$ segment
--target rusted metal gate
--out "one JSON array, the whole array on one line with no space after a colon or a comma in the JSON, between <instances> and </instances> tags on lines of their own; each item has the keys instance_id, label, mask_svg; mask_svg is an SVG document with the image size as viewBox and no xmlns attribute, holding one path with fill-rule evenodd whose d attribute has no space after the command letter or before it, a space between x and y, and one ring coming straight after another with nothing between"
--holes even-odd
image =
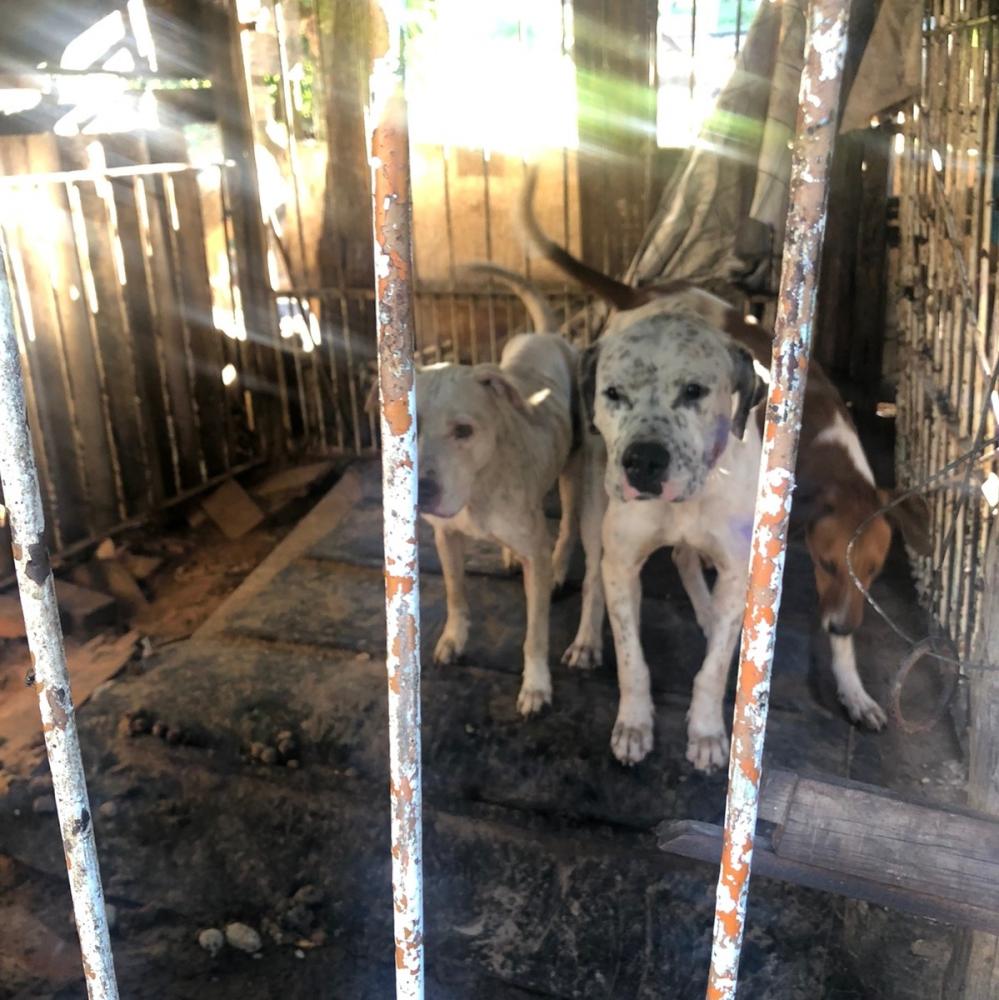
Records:
<instances>
[{"instance_id":1,"label":"rusted metal gate","mask_svg":"<svg viewBox=\"0 0 999 1000\"><path fill-rule=\"evenodd\" d=\"M999 52L996 16L987 0L931 0L926 10L922 90L918 101L899 113L900 132L894 138L900 227L897 474L900 484L914 487L995 435L999 401L994 393L997 350L997 228L995 204L998 99L996 62ZM982 599L982 566L999 494L994 457L957 465L927 496L932 512L933 555L913 560L921 598L966 658L969 654Z\"/></svg>"}]
</instances>

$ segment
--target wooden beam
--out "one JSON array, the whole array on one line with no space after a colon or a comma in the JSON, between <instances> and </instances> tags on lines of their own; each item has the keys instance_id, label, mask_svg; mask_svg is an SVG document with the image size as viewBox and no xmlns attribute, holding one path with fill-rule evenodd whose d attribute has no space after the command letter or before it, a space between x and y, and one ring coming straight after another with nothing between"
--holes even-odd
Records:
<instances>
[{"instance_id":1,"label":"wooden beam","mask_svg":"<svg viewBox=\"0 0 999 1000\"><path fill-rule=\"evenodd\" d=\"M761 793L760 820L776 825L772 831L761 829L753 862L757 874L994 934L999 931L999 820L970 810L940 807L898 796L885 789L831 777L806 777L776 769L768 773ZM722 828L703 823L667 822L658 829L660 849L713 863L720 858Z\"/></svg>"},{"instance_id":2,"label":"wooden beam","mask_svg":"<svg viewBox=\"0 0 999 1000\"><path fill-rule=\"evenodd\" d=\"M249 344L246 356L252 368L240 376L244 384L252 386L258 454L274 456L283 452L288 444L287 390L281 365L276 306L271 290L267 262L267 240L262 219L255 155L255 137L235 3L203 7L203 28L212 48L211 77L224 157L234 165L226 173L229 210L231 214L236 277Z\"/></svg>"},{"instance_id":3,"label":"wooden beam","mask_svg":"<svg viewBox=\"0 0 999 1000\"><path fill-rule=\"evenodd\" d=\"M364 116L368 96L370 12L367 4L349 0L330 0L319 5L322 72L322 91L325 101L325 120L329 150L326 174L325 213L319 251L319 268L323 284L342 287L345 283L373 288L373 241L370 216L371 181ZM374 330L372 325L370 336L373 343Z\"/></svg>"}]
</instances>

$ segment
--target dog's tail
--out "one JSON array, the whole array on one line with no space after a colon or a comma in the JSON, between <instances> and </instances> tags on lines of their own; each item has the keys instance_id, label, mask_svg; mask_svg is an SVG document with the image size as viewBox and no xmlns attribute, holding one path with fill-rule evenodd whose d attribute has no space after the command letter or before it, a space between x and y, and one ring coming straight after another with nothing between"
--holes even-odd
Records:
<instances>
[{"instance_id":1,"label":"dog's tail","mask_svg":"<svg viewBox=\"0 0 999 1000\"><path fill-rule=\"evenodd\" d=\"M617 308L623 310L635 309L657 298L655 290L635 288L591 267L571 254L544 234L533 212L533 205L537 182L537 167L532 165L528 168L517 206L517 223L523 237L536 253Z\"/></svg>"},{"instance_id":2,"label":"dog's tail","mask_svg":"<svg viewBox=\"0 0 999 1000\"><path fill-rule=\"evenodd\" d=\"M535 332L558 332L561 325L546 298L530 280L515 272L499 265L487 262L472 262L463 266L462 270L475 271L486 275L511 288L522 302L532 323Z\"/></svg>"}]
</instances>

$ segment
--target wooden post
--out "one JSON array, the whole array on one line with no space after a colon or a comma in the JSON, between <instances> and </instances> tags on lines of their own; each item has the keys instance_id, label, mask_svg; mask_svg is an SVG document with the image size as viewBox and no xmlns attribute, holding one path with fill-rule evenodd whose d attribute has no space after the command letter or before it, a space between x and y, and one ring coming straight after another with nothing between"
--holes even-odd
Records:
<instances>
[{"instance_id":1,"label":"wooden post","mask_svg":"<svg viewBox=\"0 0 999 1000\"><path fill-rule=\"evenodd\" d=\"M661 179L654 168L659 158L655 137L657 93L650 80L649 63L655 52L657 5L650 1L623 3L612 0L578 0L574 5L574 54L576 69L580 150L592 151L579 156L579 196L583 259L608 273L620 273L627 267L643 235L650 214L658 199ZM647 157L653 181L649 184L646 178Z\"/></svg>"},{"instance_id":2,"label":"wooden post","mask_svg":"<svg viewBox=\"0 0 999 1000\"><path fill-rule=\"evenodd\" d=\"M224 156L234 164L229 175L229 191L236 259L236 277L249 340L256 348L253 355L257 363L253 382L263 390L254 394L255 423L262 436L263 454L274 454L287 448L289 430L286 395L276 311L267 268L267 239L262 219L256 169L254 125L251 112L235 3L230 3L225 10L204 6L204 28L214 44L211 79Z\"/></svg>"},{"instance_id":3,"label":"wooden post","mask_svg":"<svg viewBox=\"0 0 999 1000\"><path fill-rule=\"evenodd\" d=\"M984 597L972 662L991 664L993 669L971 671L970 676L970 769L968 785L968 806L999 817L999 534L994 527L989 542L984 570ZM962 996L967 1000L982 1000L999 997L999 937L979 932L964 934L963 946L966 958Z\"/></svg>"},{"instance_id":4,"label":"wooden post","mask_svg":"<svg viewBox=\"0 0 999 1000\"><path fill-rule=\"evenodd\" d=\"M320 244L319 263L322 285L335 288L344 282L353 287L372 287L374 282L373 263L373 242L369 205L371 180L364 121L370 59L370 12L367 4L349 0L325 0L319 6L326 127L329 152L326 174L325 216Z\"/></svg>"},{"instance_id":5,"label":"wooden post","mask_svg":"<svg viewBox=\"0 0 999 1000\"><path fill-rule=\"evenodd\" d=\"M346 440L359 450L369 437L368 425L357 404L363 398L358 369L375 354L375 303L347 294L347 289L374 287L374 247L370 216L371 180L364 115L368 97L372 24L371 5L353 0L321 0L316 9L325 107L326 139L329 151L324 198L325 212L319 250L319 272L322 286L341 290L337 298L327 297L321 301L323 327L336 332L330 342L329 361L341 426L346 428Z\"/></svg>"}]
</instances>

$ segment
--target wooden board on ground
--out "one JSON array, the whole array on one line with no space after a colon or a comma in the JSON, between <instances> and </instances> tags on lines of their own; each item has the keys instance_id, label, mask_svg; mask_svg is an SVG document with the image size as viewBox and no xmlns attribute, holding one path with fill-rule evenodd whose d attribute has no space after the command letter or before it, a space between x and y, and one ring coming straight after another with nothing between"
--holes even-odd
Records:
<instances>
[{"instance_id":1,"label":"wooden board on ground","mask_svg":"<svg viewBox=\"0 0 999 1000\"><path fill-rule=\"evenodd\" d=\"M833 777L806 777L774 768L764 781L760 805L760 820L777 824L771 837L760 831L753 870L765 877L774 877L965 926L999 931L999 821L983 814L904 799L885 789ZM659 829L660 846L666 852L715 861L721 852L721 828L706 823L672 822Z\"/></svg>"},{"instance_id":2,"label":"wooden board on ground","mask_svg":"<svg viewBox=\"0 0 999 1000\"><path fill-rule=\"evenodd\" d=\"M56 580L55 587L63 628L68 632L82 632L91 631L114 623L117 616L117 609L114 599L105 593L72 583L66 580Z\"/></svg>"},{"instance_id":3,"label":"wooden board on ground","mask_svg":"<svg viewBox=\"0 0 999 1000\"><path fill-rule=\"evenodd\" d=\"M237 539L246 534L262 522L265 516L262 510L235 480L229 480L201 502L201 507L228 539Z\"/></svg>"},{"instance_id":4,"label":"wooden board on ground","mask_svg":"<svg viewBox=\"0 0 999 1000\"><path fill-rule=\"evenodd\" d=\"M0 705L0 734L4 741L0 750L4 766L0 771L0 791L4 790L12 777L25 777L44 754L41 741L42 734L37 697L34 687L26 685L6 694ZM79 709L99 686L116 675L132 656L139 637L139 632L131 631L109 642L107 636L100 636L81 646L67 641L66 648L74 706Z\"/></svg>"}]
</instances>

